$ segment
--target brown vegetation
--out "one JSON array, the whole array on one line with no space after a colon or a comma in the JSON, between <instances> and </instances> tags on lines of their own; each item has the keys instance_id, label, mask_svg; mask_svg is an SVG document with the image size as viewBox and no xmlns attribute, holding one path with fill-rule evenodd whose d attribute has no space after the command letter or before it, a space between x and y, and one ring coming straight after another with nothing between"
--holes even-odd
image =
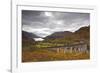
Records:
<instances>
[{"instance_id":1,"label":"brown vegetation","mask_svg":"<svg viewBox=\"0 0 100 73\"><path fill-rule=\"evenodd\" d=\"M90 58L89 53L83 52L79 53L81 52L74 53L76 52L70 53L68 53L68 52L64 54L65 53L57 53L52 51L44 50L39 50L37 51L23 51L22 54L22 62L33 62L46 61L54 61L67 60L78 60L89 59Z\"/></svg>"}]
</instances>

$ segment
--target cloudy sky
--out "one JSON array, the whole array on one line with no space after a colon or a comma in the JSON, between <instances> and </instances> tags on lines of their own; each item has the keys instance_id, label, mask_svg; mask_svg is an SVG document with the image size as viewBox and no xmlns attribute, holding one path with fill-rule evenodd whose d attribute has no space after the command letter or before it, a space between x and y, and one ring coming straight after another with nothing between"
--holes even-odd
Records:
<instances>
[{"instance_id":1,"label":"cloudy sky","mask_svg":"<svg viewBox=\"0 0 100 73\"><path fill-rule=\"evenodd\" d=\"M73 32L77 30L82 27L87 26L89 26L90 22L90 14L88 13L83 13L67 12L57 12L41 11L36 11L22 10L22 30L33 33L41 37L45 37L55 32L65 31L69 31Z\"/></svg>"}]
</instances>

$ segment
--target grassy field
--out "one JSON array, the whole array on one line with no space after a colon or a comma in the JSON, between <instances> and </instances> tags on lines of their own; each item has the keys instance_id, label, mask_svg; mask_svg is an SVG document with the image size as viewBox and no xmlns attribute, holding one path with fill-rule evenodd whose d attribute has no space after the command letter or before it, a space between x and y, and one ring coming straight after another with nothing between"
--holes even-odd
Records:
<instances>
[{"instance_id":1,"label":"grassy field","mask_svg":"<svg viewBox=\"0 0 100 73\"><path fill-rule=\"evenodd\" d=\"M47 42L37 42L34 44L27 44L26 46L26 44L22 46L22 62L32 62L47 61L56 61L71 60L80 60L89 59L90 57L90 53L82 52L75 52L73 51L72 53L68 52L64 53L63 51L58 53L56 53L58 52L51 49L53 47L57 48L55 47L61 46L63 46L67 45L63 43L59 43L55 42L57 43ZM89 48L88 46L87 48Z\"/></svg>"},{"instance_id":2,"label":"grassy field","mask_svg":"<svg viewBox=\"0 0 100 73\"><path fill-rule=\"evenodd\" d=\"M32 51L27 51L23 50L22 53L22 62L33 62L46 61L57 61L70 60L80 60L89 59L90 58L90 54L85 52L76 52L78 53L74 52L70 53L69 52L65 53L59 53L52 51L44 49L40 49Z\"/></svg>"}]
</instances>

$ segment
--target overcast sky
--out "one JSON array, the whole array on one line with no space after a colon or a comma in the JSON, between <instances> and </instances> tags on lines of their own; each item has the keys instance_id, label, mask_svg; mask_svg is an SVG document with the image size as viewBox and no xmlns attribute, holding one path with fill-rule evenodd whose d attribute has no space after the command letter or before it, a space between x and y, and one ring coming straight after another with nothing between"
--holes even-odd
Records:
<instances>
[{"instance_id":1,"label":"overcast sky","mask_svg":"<svg viewBox=\"0 0 100 73\"><path fill-rule=\"evenodd\" d=\"M65 31L69 31L73 32L77 30L82 27L87 26L89 26L90 22L90 14L88 13L77 13L73 12L75 13L69 12L56 12L40 11L35 11L23 10L22 13L22 30L29 32L31 32L41 37L45 37L55 32Z\"/></svg>"}]
</instances>

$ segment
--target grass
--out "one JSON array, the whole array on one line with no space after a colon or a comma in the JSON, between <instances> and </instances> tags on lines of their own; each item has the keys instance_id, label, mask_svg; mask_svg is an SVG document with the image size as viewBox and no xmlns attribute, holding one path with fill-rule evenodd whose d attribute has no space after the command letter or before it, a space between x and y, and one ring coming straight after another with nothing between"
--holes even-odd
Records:
<instances>
[{"instance_id":1,"label":"grass","mask_svg":"<svg viewBox=\"0 0 100 73\"><path fill-rule=\"evenodd\" d=\"M29 51L24 51L23 49L22 54L22 62L33 62L46 61L55 61L68 60L78 60L89 59L90 58L90 54L85 52L80 52L74 53L76 52L68 53L70 52L64 53L61 52L59 53L52 51L44 49L37 49L39 50Z\"/></svg>"}]
</instances>

